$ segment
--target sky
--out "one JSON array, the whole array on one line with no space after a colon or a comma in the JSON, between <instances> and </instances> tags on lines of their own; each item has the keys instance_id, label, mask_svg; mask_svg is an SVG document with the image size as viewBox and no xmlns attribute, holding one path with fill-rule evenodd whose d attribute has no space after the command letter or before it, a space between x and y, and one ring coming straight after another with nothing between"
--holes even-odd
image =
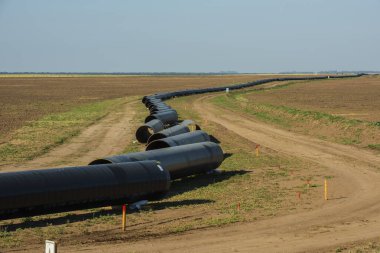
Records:
<instances>
[{"instance_id":1,"label":"sky","mask_svg":"<svg viewBox=\"0 0 380 253\"><path fill-rule=\"evenodd\" d=\"M309 71L335 70L343 71L358 70L380 70L380 0L192 0L63 0L0 0L0 71L17 72L215 72L222 71L259 72Z\"/></svg>"}]
</instances>

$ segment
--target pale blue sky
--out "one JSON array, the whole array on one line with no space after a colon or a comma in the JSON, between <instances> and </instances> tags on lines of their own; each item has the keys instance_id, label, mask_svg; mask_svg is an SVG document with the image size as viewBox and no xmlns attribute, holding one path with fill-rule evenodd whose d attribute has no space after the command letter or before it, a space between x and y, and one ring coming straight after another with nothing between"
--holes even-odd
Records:
<instances>
[{"instance_id":1,"label":"pale blue sky","mask_svg":"<svg viewBox=\"0 0 380 253\"><path fill-rule=\"evenodd\" d=\"M380 0L264 0L260 1L246 0L150 0L0 0L0 71L14 71L129 72L207 72L229 70L244 72L314 71L325 70L380 70Z\"/></svg>"}]
</instances>

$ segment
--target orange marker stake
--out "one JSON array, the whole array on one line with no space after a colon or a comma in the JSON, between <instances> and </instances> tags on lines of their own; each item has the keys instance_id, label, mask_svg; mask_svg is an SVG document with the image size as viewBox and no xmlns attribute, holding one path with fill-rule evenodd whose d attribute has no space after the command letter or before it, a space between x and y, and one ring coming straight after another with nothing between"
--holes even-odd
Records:
<instances>
[{"instance_id":1,"label":"orange marker stake","mask_svg":"<svg viewBox=\"0 0 380 253\"><path fill-rule=\"evenodd\" d=\"M259 155L259 148L260 146L261 145L257 144L255 149L256 153L256 157L260 156Z\"/></svg>"},{"instance_id":2,"label":"orange marker stake","mask_svg":"<svg viewBox=\"0 0 380 253\"><path fill-rule=\"evenodd\" d=\"M240 211L240 203L238 203L237 206L237 210Z\"/></svg>"},{"instance_id":3,"label":"orange marker stake","mask_svg":"<svg viewBox=\"0 0 380 253\"><path fill-rule=\"evenodd\" d=\"M328 189L327 180L325 177L324 186L324 197L327 202L328 199Z\"/></svg>"},{"instance_id":4,"label":"orange marker stake","mask_svg":"<svg viewBox=\"0 0 380 253\"><path fill-rule=\"evenodd\" d=\"M122 205L122 231L125 231L126 229L126 205L124 205L126 204Z\"/></svg>"}]
</instances>

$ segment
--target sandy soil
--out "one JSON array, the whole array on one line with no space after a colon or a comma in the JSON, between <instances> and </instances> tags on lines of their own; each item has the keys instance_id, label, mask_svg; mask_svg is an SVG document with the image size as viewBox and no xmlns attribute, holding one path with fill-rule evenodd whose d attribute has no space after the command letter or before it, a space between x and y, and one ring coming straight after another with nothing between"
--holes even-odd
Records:
<instances>
[{"instance_id":1,"label":"sandy soil","mask_svg":"<svg viewBox=\"0 0 380 253\"><path fill-rule=\"evenodd\" d=\"M374 238L380 236L380 194L378 190L380 157L368 151L348 146L336 144L293 133L270 126L224 109L217 108L207 102L207 97L203 97L194 103L195 109L210 121L217 123L251 141L285 154L291 155L315 162L333 171L337 179L331 179L329 198L320 208L310 211L287 215L259 221L228 226L220 228L201 230L161 238L122 243L116 245L107 245L85 246L81 248L77 246L62 248L63 252L79 252L83 251L98 252L320 252L324 252L345 244Z\"/></svg>"},{"instance_id":2,"label":"sandy soil","mask_svg":"<svg viewBox=\"0 0 380 253\"><path fill-rule=\"evenodd\" d=\"M79 136L75 137L68 142L53 149L48 153L28 162L20 164L4 166L0 167L0 171L8 171L27 170L53 167L56 166L75 166L86 165L90 162L98 158L116 154L122 152L132 140L135 130L133 126L131 126L131 121L136 113L133 108L133 103L139 103L140 101L126 101L123 106L112 112L102 119L84 130Z\"/></svg>"}]
</instances>

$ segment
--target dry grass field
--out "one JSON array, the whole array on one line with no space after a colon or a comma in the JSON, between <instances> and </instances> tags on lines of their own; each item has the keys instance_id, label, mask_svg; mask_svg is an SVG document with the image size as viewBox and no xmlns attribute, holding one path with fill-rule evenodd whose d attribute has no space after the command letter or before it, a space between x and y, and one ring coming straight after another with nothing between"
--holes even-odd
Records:
<instances>
[{"instance_id":1,"label":"dry grass field","mask_svg":"<svg viewBox=\"0 0 380 253\"><path fill-rule=\"evenodd\" d=\"M141 96L157 92L202 87L209 87L237 83L242 83L272 77L271 75L242 75L168 76L102 76L98 77L78 76L66 76L52 77L44 76L40 77L36 76L16 77L0 76L0 143L3 142L6 135L10 131L18 128L28 121L36 120L44 115L57 112L63 112L83 104L110 99L136 95ZM277 77L281 77L285 75L274 75Z\"/></svg>"},{"instance_id":2,"label":"dry grass field","mask_svg":"<svg viewBox=\"0 0 380 253\"><path fill-rule=\"evenodd\" d=\"M18 76L0 75L0 166L13 164L32 159L45 153L54 147L79 134L81 130L120 107L125 101L119 98L128 97L129 101L132 97L136 99L144 95L162 91L215 86L253 81L259 79L272 77L268 75L241 75L179 76L82 76L32 75Z\"/></svg>"},{"instance_id":3,"label":"dry grass field","mask_svg":"<svg viewBox=\"0 0 380 253\"><path fill-rule=\"evenodd\" d=\"M80 133L80 131L122 105L125 101L119 99L125 97L132 98L160 91L212 86L225 84L246 82L263 78L268 76L251 75L207 76L81 76L57 76L53 75L31 76L8 76L0 76L0 165L8 165L32 159L45 153L52 148L63 143L67 140Z\"/></svg>"},{"instance_id":4,"label":"dry grass field","mask_svg":"<svg viewBox=\"0 0 380 253\"><path fill-rule=\"evenodd\" d=\"M294 132L310 135L321 139L349 145L376 150L380 150L380 76L364 76L359 78L343 79L334 79L318 81L308 81L277 83L273 84L267 89L256 88L243 91L239 91L226 95L214 98L214 102L222 107L249 114L260 120Z\"/></svg>"},{"instance_id":5,"label":"dry grass field","mask_svg":"<svg viewBox=\"0 0 380 253\"><path fill-rule=\"evenodd\" d=\"M295 83L286 87L286 89L274 89L259 93L253 93L246 97L251 100L260 103L271 104L281 106L287 106L302 110L317 111L327 113L336 116L342 116L347 118L373 122L380 122L380 75L370 75L359 78L341 79L333 79L318 81L303 83Z\"/></svg>"},{"instance_id":6,"label":"dry grass field","mask_svg":"<svg viewBox=\"0 0 380 253\"><path fill-rule=\"evenodd\" d=\"M4 139L10 131L18 128L28 121L32 121L38 119L47 114L67 111L72 108L88 103L109 99L137 95L141 96L161 91L174 90L199 87L207 87L226 84L246 82L269 77L257 75L231 75L229 76L121 76L123 77L113 76L90 77L86 76L64 77L0 77L0 143L4 142Z\"/></svg>"}]
</instances>

